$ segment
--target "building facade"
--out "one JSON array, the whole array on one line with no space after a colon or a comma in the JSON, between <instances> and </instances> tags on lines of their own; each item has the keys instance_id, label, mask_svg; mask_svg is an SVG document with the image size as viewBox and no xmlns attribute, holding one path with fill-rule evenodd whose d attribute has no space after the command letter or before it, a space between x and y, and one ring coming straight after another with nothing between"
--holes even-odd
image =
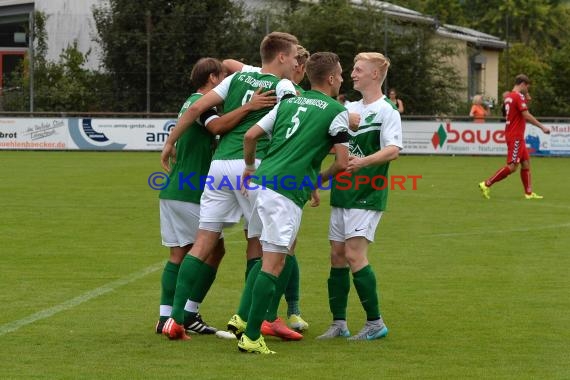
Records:
<instances>
[{"instance_id":1,"label":"building facade","mask_svg":"<svg viewBox=\"0 0 570 380\"><path fill-rule=\"evenodd\" d=\"M87 58L86 67L90 69L98 69L100 62L100 49L97 43L93 41L96 31L91 9L95 5L104 4L104 0L0 0L0 86L4 91L9 90L3 87L4 80L14 69L29 51L30 37L29 33L34 11L40 11L47 16L46 25L46 31L48 42L47 60L57 61L62 51L77 40L78 48L84 54L90 53Z\"/></svg>"}]
</instances>

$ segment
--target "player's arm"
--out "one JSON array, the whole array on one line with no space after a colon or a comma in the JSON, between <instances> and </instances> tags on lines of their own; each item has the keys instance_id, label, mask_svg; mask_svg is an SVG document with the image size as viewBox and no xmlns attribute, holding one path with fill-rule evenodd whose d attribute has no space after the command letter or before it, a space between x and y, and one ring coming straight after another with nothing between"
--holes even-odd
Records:
<instances>
[{"instance_id":1,"label":"player's arm","mask_svg":"<svg viewBox=\"0 0 570 380\"><path fill-rule=\"evenodd\" d=\"M246 166L246 170L250 172L254 172L256 168L255 167L255 156L257 144L258 139L266 134L264 130L257 124L248 130L244 137L244 158Z\"/></svg>"},{"instance_id":2,"label":"player's arm","mask_svg":"<svg viewBox=\"0 0 570 380\"><path fill-rule=\"evenodd\" d=\"M213 91L210 91L190 106L178 120L175 126L170 133L166 141L161 154L161 165L166 171L170 171L170 159L175 163L176 157L176 153L174 145L179 138L192 124L201 114L215 106L222 103L223 99L218 94Z\"/></svg>"},{"instance_id":3,"label":"player's arm","mask_svg":"<svg viewBox=\"0 0 570 380\"><path fill-rule=\"evenodd\" d=\"M399 113L395 110L387 115L383 121L383 127L381 133L381 145L383 148L376 152L365 157L360 157L350 156L347 171L350 172L357 172L359 169L370 166L378 166L398 158L400 150L403 148L402 137L401 119Z\"/></svg>"},{"instance_id":4,"label":"player's arm","mask_svg":"<svg viewBox=\"0 0 570 380\"><path fill-rule=\"evenodd\" d=\"M214 115L202 114L207 118L202 121L205 126L212 134L219 135L225 134L231 130L249 113L253 111L274 106L277 100L273 90L267 91L261 94L262 88L259 88L253 95L249 102L230 112L219 117L214 117Z\"/></svg>"},{"instance_id":5,"label":"player's arm","mask_svg":"<svg viewBox=\"0 0 570 380\"><path fill-rule=\"evenodd\" d=\"M523 111L522 110L522 114L525 119L525 120L539 128L546 134L550 134L550 128L546 127L541 123L527 110Z\"/></svg>"},{"instance_id":6,"label":"player's arm","mask_svg":"<svg viewBox=\"0 0 570 380\"><path fill-rule=\"evenodd\" d=\"M324 184L327 181L332 177L341 172L346 170L348 165L348 148L349 136L348 132L349 122L349 114L347 110L341 113L334 119L329 128L329 136L333 144L335 151L335 160L330 167L323 171L319 174Z\"/></svg>"},{"instance_id":7,"label":"player's arm","mask_svg":"<svg viewBox=\"0 0 570 380\"><path fill-rule=\"evenodd\" d=\"M388 162L396 159L399 157L400 147L393 145L389 145L380 150L373 154L363 157L349 156L349 164L347 170L349 172L355 172L364 167L381 165Z\"/></svg>"},{"instance_id":8,"label":"player's arm","mask_svg":"<svg viewBox=\"0 0 570 380\"><path fill-rule=\"evenodd\" d=\"M346 170L348 166L349 161L348 148L348 135L347 138L347 142L334 144L335 154L335 160L330 167L325 170L322 174L323 180L326 178L334 177L337 174Z\"/></svg>"},{"instance_id":9,"label":"player's arm","mask_svg":"<svg viewBox=\"0 0 570 380\"><path fill-rule=\"evenodd\" d=\"M233 59L226 59L222 62L228 73L229 74L230 74L241 71L244 66L245 65L241 62Z\"/></svg>"},{"instance_id":10,"label":"player's arm","mask_svg":"<svg viewBox=\"0 0 570 380\"><path fill-rule=\"evenodd\" d=\"M288 79L281 79L276 86L276 90L277 102L279 102L288 98L297 96L297 92L295 87L293 83Z\"/></svg>"}]
</instances>

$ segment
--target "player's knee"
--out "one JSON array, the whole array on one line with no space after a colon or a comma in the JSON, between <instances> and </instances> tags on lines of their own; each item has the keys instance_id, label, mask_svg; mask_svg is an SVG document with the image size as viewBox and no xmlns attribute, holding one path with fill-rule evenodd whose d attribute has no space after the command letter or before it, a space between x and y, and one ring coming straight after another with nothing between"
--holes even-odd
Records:
<instances>
[{"instance_id":1,"label":"player's knee","mask_svg":"<svg viewBox=\"0 0 570 380\"><path fill-rule=\"evenodd\" d=\"M212 253L208 258L206 262L206 263L217 268L222 260L225 254L225 246L223 242L223 239L220 239L217 244Z\"/></svg>"},{"instance_id":2,"label":"player's knee","mask_svg":"<svg viewBox=\"0 0 570 380\"><path fill-rule=\"evenodd\" d=\"M357 252L353 252L351 253L347 253L346 258L347 261L350 267L353 271L358 270L367 265L368 263L367 257L365 254Z\"/></svg>"}]
</instances>

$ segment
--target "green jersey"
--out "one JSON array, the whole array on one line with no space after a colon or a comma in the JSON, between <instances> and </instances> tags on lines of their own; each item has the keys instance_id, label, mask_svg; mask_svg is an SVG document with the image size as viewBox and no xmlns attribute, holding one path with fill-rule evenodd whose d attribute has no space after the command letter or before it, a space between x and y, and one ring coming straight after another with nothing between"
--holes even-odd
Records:
<instances>
[{"instance_id":1,"label":"green jersey","mask_svg":"<svg viewBox=\"0 0 570 380\"><path fill-rule=\"evenodd\" d=\"M272 136L267 156L262 161L254 176L253 182L262 188L269 188L288 198L301 208L310 197L310 194L317 184L317 174L324 159L334 144L332 137L348 130L348 113L346 109L332 98L318 91L305 91L303 95L283 100L266 116L257 124Z\"/></svg>"},{"instance_id":2,"label":"green jersey","mask_svg":"<svg viewBox=\"0 0 570 380\"><path fill-rule=\"evenodd\" d=\"M214 90L224 101L224 112L230 112L240 107L249 101L255 92L260 88L264 92L275 89L278 100L287 94L295 95L295 90L292 83L287 79L282 80L272 74L267 74L259 72L237 72L223 80ZM220 142L213 159L220 160L243 159L243 139L245 134L250 127L254 125L271 110L271 106L263 109L250 112L240 121L238 125L229 132L221 137ZM269 141L265 138L258 142L256 157L260 159L264 157Z\"/></svg>"},{"instance_id":3,"label":"green jersey","mask_svg":"<svg viewBox=\"0 0 570 380\"><path fill-rule=\"evenodd\" d=\"M203 191L200 187L200 177L204 176L208 173L214 150L215 138L203 125L201 121L195 121L180 137L176 143L177 159L171 170L169 177L170 181L167 187L160 192L159 199L166 199L190 202L199 204L201 196ZM194 103L203 95L195 92L186 100L179 113L178 118Z\"/></svg>"},{"instance_id":4,"label":"green jersey","mask_svg":"<svg viewBox=\"0 0 570 380\"><path fill-rule=\"evenodd\" d=\"M359 157L364 157L375 153L388 145L398 146L402 150L402 132L400 115L393 103L385 96L370 104L363 104L362 100L346 104L348 112L359 113L361 118L357 132L349 131L350 139L349 144L350 154ZM386 209L388 191L390 184L388 174L389 162L382 165L363 168L351 175L345 174L335 178L332 185L330 205L334 207L363 209L381 211ZM355 182L357 176L366 176L371 183L365 184L360 182L357 186Z\"/></svg>"}]
</instances>

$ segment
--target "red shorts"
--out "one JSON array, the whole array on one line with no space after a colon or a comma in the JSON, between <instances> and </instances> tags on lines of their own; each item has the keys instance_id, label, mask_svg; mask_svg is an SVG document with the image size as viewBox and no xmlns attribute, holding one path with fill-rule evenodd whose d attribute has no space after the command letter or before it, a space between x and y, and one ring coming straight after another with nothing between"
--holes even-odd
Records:
<instances>
[{"instance_id":1,"label":"red shorts","mask_svg":"<svg viewBox=\"0 0 570 380\"><path fill-rule=\"evenodd\" d=\"M507 141L507 146L508 150L507 155L507 164L513 163L517 164L523 161L528 161L530 157L524 139L517 140Z\"/></svg>"}]
</instances>

